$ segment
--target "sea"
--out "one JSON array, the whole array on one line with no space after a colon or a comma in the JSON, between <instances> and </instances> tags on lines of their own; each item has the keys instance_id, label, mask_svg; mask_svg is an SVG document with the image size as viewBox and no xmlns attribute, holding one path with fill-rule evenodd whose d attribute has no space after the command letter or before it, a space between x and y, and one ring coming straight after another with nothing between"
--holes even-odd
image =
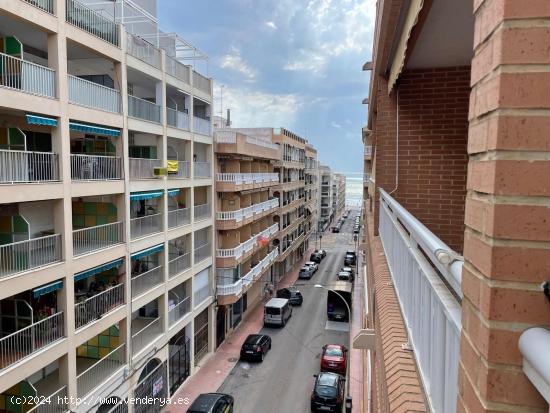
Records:
<instances>
[{"instance_id":1,"label":"sea","mask_svg":"<svg viewBox=\"0 0 550 413\"><path fill-rule=\"evenodd\" d=\"M355 173L353 174L346 174L346 206L360 207L362 203L363 191L363 178L362 174Z\"/></svg>"}]
</instances>

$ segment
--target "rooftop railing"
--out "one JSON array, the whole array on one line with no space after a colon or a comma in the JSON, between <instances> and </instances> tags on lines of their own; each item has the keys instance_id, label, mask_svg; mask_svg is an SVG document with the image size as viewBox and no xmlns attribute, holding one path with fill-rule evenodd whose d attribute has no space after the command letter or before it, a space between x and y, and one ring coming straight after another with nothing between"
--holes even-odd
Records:
<instances>
[{"instance_id":1,"label":"rooftop railing","mask_svg":"<svg viewBox=\"0 0 550 413\"><path fill-rule=\"evenodd\" d=\"M73 255L77 256L103 249L122 243L124 239L123 232L123 222L116 222L114 223L106 224L97 226L73 230Z\"/></svg>"},{"instance_id":2,"label":"rooftop railing","mask_svg":"<svg viewBox=\"0 0 550 413\"><path fill-rule=\"evenodd\" d=\"M119 24L105 17L81 3L75 0L66 0L66 21L71 24L91 34L116 46L120 46Z\"/></svg>"},{"instance_id":3,"label":"rooftop railing","mask_svg":"<svg viewBox=\"0 0 550 413\"><path fill-rule=\"evenodd\" d=\"M146 40L138 36L132 35L131 33L127 33L127 53L136 58L150 65L159 69L161 68L161 51L152 44Z\"/></svg>"},{"instance_id":4,"label":"rooftop railing","mask_svg":"<svg viewBox=\"0 0 550 413\"><path fill-rule=\"evenodd\" d=\"M198 89L207 94L211 94L211 80L200 74L194 71L193 72L193 87Z\"/></svg>"},{"instance_id":5,"label":"rooftop railing","mask_svg":"<svg viewBox=\"0 0 550 413\"><path fill-rule=\"evenodd\" d=\"M69 101L71 103L80 105L109 112L120 113L120 93L118 90L101 85L72 75L68 75Z\"/></svg>"},{"instance_id":6,"label":"rooftop railing","mask_svg":"<svg viewBox=\"0 0 550 413\"><path fill-rule=\"evenodd\" d=\"M21 91L30 94L51 98L56 98L56 81L55 71L47 67L40 65L12 56L0 52L0 86Z\"/></svg>"},{"instance_id":7,"label":"rooftop railing","mask_svg":"<svg viewBox=\"0 0 550 413\"><path fill-rule=\"evenodd\" d=\"M128 116L156 123L160 123L161 119L161 106L147 100L130 95L128 95Z\"/></svg>"},{"instance_id":8,"label":"rooftop railing","mask_svg":"<svg viewBox=\"0 0 550 413\"><path fill-rule=\"evenodd\" d=\"M8 183L51 182L59 181L59 158L58 154L46 152L37 152L4 150L0 150L0 183Z\"/></svg>"},{"instance_id":9,"label":"rooftop railing","mask_svg":"<svg viewBox=\"0 0 550 413\"><path fill-rule=\"evenodd\" d=\"M108 156L91 155L71 154L71 180L118 180L122 179L122 158L118 157Z\"/></svg>"},{"instance_id":10,"label":"rooftop railing","mask_svg":"<svg viewBox=\"0 0 550 413\"><path fill-rule=\"evenodd\" d=\"M27 271L61 261L61 234L51 235L12 243L8 244L0 245L0 278L21 272Z\"/></svg>"},{"instance_id":11,"label":"rooftop railing","mask_svg":"<svg viewBox=\"0 0 550 413\"><path fill-rule=\"evenodd\" d=\"M190 85L190 70L189 66L187 66L178 61L174 58L170 56L166 55L166 73L177 78L178 79Z\"/></svg>"}]
</instances>

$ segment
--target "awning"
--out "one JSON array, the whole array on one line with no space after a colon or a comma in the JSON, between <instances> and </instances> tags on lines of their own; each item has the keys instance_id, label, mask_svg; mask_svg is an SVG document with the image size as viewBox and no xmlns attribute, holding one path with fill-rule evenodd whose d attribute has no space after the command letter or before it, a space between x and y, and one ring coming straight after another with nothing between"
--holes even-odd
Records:
<instances>
[{"instance_id":1,"label":"awning","mask_svg":"<svg viewBox=\"0 0 550 413\"><path fill-rule=\"evenodd\" d=\"M69 121L70 130L81 132L89 133L93 134L114 137L120 137L120 130L98 126L80 123Z\"/></svg>"},{"instance_id":2,"label":"awning","mask_svg":"<svg viewBox=\"0 0 550 413\"><path fill-rule=\"evenodd\" d=\"M180 189L171 189L167 191L167 195L171 197L179 195L180 191Z\"/></svg>"},{"instance_id":3,"label":"awning","mask_svg":"<svg viewBox=\"0 0 550 413\"><path fill-rule=\"evenodd\" d=\"M33 290L33 297L35 298L60 289L63 287L63 281L56 281L56 282L37 288Z\"/></svg>"},{"instance_id":4,"label":"awning","mask_svg":"<svg viewBox=\"0 0 550 413\"><path fill-rule=\"evenodd\" d=\"M121 258L93 268L76 274L74 276L74 282L79 281L108 270L113 268L118 267L123 264L124 260Z\"/></svg>"},{"instance_id":5,"label":"awning","mask_svg":"<svg viewBox=\"0 0 550 413\"><path fill-rule=\"evenodd\" d=\"M139 192L131 193L130 196L130 200L133 201L144 200L156 198L160 197L164 194L163 193L162 191L156 191L152 192Z\"/></svg>"},{"instance_id":6,"label":"awning","mask_svg":"<svg viewBox=\"0 0 550 413\"><path fill-rule=\"evenodd\" d=\"M131 254L131 259L138 259L164 250L164 244L159 244L159 245L151 247L147 249Z\"/></svg>"},{"instance_id":7,"label":"awning","mask_svg":"<svg viewBox=\"0 0 550 413\"><path fill-rule=\"evenodd\" d=\"M57 125L57 119L42 116L26 114L27 123L31 125L40 125L56 127Z\"/></svg>"}]
</instances>

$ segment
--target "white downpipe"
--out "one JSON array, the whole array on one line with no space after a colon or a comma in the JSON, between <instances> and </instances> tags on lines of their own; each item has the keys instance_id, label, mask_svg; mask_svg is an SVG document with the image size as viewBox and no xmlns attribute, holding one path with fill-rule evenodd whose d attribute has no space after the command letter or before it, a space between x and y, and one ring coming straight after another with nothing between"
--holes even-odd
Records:
<instances>
[{"instance_id":1,"label":"white downpipe","mask_svg":"<svg viewBox=\"0 0 550 413\"><path fill-rule=\"evenodd\" d=\"M396 172L395 187L391 192L390 190L389 195L391 195L396 191L397 191L399 184L399 88L397 85L396 90L396 97L397 101L396 104L397 108L396 119Z\"/></svg>"}]
</instances>

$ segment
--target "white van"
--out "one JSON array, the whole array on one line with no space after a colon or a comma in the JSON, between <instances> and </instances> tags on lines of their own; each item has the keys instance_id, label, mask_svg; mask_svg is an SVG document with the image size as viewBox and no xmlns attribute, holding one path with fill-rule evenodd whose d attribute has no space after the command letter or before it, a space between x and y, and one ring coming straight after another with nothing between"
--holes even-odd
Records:
<instances>
[{"instance_id":1,"label":"white van","mask_svg":"<svg viewBox=\"0 0 550 413\"><path fill-rule=\"evenodd\" d=\"M292 314L292 308L288 299L282 298L272 298L265 304L264 309L264 326L273 325L285 326L286 323Z\"/></svg>"}]
</instances>

